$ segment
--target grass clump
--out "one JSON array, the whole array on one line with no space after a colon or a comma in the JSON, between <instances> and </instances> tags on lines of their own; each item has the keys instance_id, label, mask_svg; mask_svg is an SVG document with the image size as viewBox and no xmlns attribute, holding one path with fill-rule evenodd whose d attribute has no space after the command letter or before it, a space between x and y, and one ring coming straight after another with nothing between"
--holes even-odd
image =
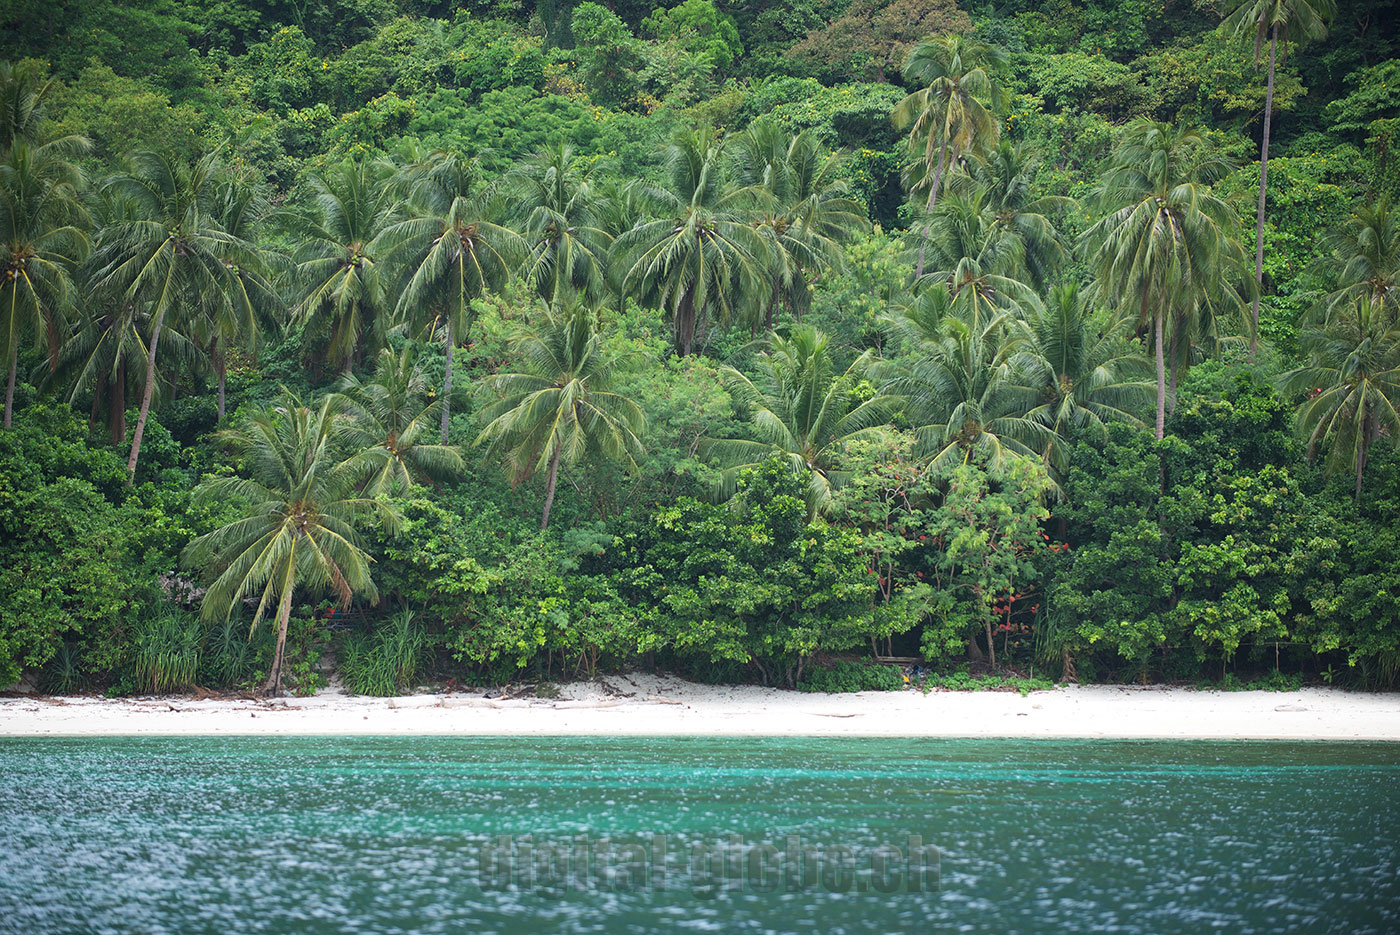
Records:
<instances>
[{"instance_id":1,"label":"grass clump","mask_svg":"<svg viewBox=\"0 0 1400 935\"><path fill-rule=\"evenodd\" d=\"M354 694L377 696L390 696L399 694L414 683L422 663L427 640L425 633L412 611L401 611L372 633L352 635L345 640L341 648L340 671L347 689Z\"/></svg>"}]
</instances>

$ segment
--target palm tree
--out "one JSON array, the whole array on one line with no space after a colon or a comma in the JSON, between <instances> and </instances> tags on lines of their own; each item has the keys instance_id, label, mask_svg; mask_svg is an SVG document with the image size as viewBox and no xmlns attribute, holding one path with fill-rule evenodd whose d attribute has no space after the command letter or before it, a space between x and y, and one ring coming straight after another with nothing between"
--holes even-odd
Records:
<instances>
[{"instance_id":1,"label":"palm tree","mask_svg":"<svg viewBox=\"0 0 1400 935\"><path fill-rule=\"evenodd\" d=\"M128 473L133 479L155 384L159 341L168 318L177 324L200 317L217 318L236 302L241 290L236 270L257 268L258 252L253 245L221 229L212 211L220 180L221 165L215 155L207 155L190 166L167 154L148 152L132 157L128 170L105 183L115 196L130 199L137 217L108 226L95 254L97 287L118 296L123 304L149 304L152 318L142 396L128 462Z\"/></svg>"},{"instance_id":2,"label":"palm tree","mask_svg":"<svg viewBox=\"0 0 1400 935\"><path fill-rule=\"evenodd\" d=\"M1384 197L1376 205L1362 207L1339 229L1327 234L1332 254L1327 261L1336 277L1337 289L1329 295L1321 308L1327 318L1337 309L1350 310L1358 300L1365 298L1382 307L1392 316L1400 312L1400 216L1393 210L1388 197Z\"/></svg>"},{"instance_id":3,"label":"palm tree","mask_svg":"<svg viewBox=\"0 0 1400 935\"><path fill-rule=\"evenodd\" d=\"M1111 165L1095 192L1095 199L1109 213L1084 233L1101 294L1115 303L1134 302L1140 327L1151 324L1157 375L1156 435L1163 438L1166 406L1165 329L1169 321L1201 316L1220 303L1243 304L1231 283L1233 268L1243 264L1243 252L1233 234L1236 219L1232 210L1209 190L1208 181L1226 168L1224 162L1211 156L1201 135L1195 130L1140 118L1127 125L1114 149Z\"/></svg>"},{"instance_id":4,"label":"palm tree","mask_svg":"<svg viewBox=\"0 0 1400 935\"><path fill-rule=\"evenodd\" d=\"M916 282L921 285L931 283L947 286L957 312L976 328L1005 312L1018 316L1035 313L1041 306L1040 297L1032 286L1018 278L1026 273L1025 244L1017 232L1003 223L989 204L987 190L974 190L967 193L951 192L926 215L925 233L920 247L929 268Z\"/></svg>"},{"instance_id":5,"label":"palm tree","mask_svg":"<svg viewBox=\"0 0 1400 935\"><path fill-rule=\"evenodd\" d=\"M999 470L1006 458L1060 456L1049 426L1030 415L1042 401L1037 390L1016 380L1009 359L1011 355L1007 334L1011 317L1004 312L986 321L972 318L968 307L958 308L947 288L939 284L927 290L890 322L891 330L911 345L911 356L888 366L882 391L889 406L900 408L913 427L921 455L929 458L932 469L942 473L969 459L975 451L984 454L988 470Z\"/></svg>"},{"instance_id":6,"label":"palm tree","mask_svg":"<svg viewBox=\"0 0 1400 935\"><path fill-rule=\"evenodd\" d=\"M0 317L0 348L8 366L3 422L4 430L11 426L20 345L30 336L37 346L47 345L50 370L56 367L65 315L73 307L74 289L71 273L89 244L81 226L86 215L77 199L83 176L65 157L79 152L77 146L68 140L37 146L16 139L0 158Z\"/></svg>"},{"instance_id":7,"label":"palm tree","mask_svg":"<svg viewBox=\"0 0 1400 935\"><path fill-rule=\"evenodd\" d=\"M460 473L464 464L458 447L421 442L426 432L431 432L443 401L441 397L425 404L429 389L427 378L407 347L399 355L387 348L380 350L373 379L364 382L353 374L346 374L339 383L335 406L349 417L344 437L357 451L351 461L353 472L369 477L362 488L365 495L385 494L396 485L406 487L446 479Z\"/></svg>"},{"instance_id":8,"label":"palm tree","mask_svg":"<svg viewBox=\"0 0 1400 935\"><path fill-rule=\"evenodd\" d=\"M44 78L41 64L30 59L16 63L0 60L0 154L4 153L15 143L21 141L38 142L45 115L45 106L54 82Z\"/></svg>"},{"instance_id":9,"label":"palm tree","mask_svg":"<svg viewBox=\"0 0 1400 935\"><path fill-rule=\"evenodd\" d=\"M1011 359L1018 383L1036 390L1041 402L1025 415L1049 428L1054 435L1053 444L1069 441L1074 431L1087 430L1099 438L1107 438L1107 423L1116 421L1142 427L1138 414L1151 405L1153 390L1149 377L1150 365L1135 343L1125 340L1117 323L1093 312L1074 284L1055 287L1043 311L1015 324ZM1051 452L1044 452L1048 463L1058 460Z\"/></svg>"},{"instance_id":10,"label":"palm tree","mask_svg":"<svg viewBox=\"0 0 1400 935\"><path fill-rule=\"evenodd\" d=\"M861 206L850 197L849 182L841 177L842 159L827 150L810 130L788 135L770 116L758 117L726 146L733 178L742 189L754 193L760 206L752 223L767 241L771 293L765 313L765 327L773 328L780 304L785 304L798 316L811 303L807 276L844 267L843 243L870 226Z\"/></svg>"},{"instance_id":11,"label":"palm tree","mask_svg":"<svg viewBox=\"0 0 1400 935\"><path fill-rule=\"evenodd\" d=\"M599 193L591 177L599 165L580 157L567 142L546 147L514 171L508 181L524 236L531 247L528 271L542 297L556 305L575 292L596 301L606 289L606 260L613 238L603 227L599 212Z\"/></svg>"},{"instance_id":12,"label":"palm tree","mask_svg":"<svg viewBox=\"0 0 1400 935\"><path fill-rule=\"evenodd\" d=\"M1255 38L1255 58L1258 63L1265 38L1269 40L1269 57L1260 158L1260 178L1256 223L1255 292L1252 301L1252 327L1250 341L1250 359L1254 359L1257 353L1260 293L1262 289L1263 257L1263 240L1269 144L1270 139L1276 59L1280 37L1286 49L1290 38L1297 43L1326 37L1327 22L1336 12L1335 0L1238 0L1226 18L1223 26L1237 35L1253 31Z\"/></svg>"},{"instance_id":13,"label":"palm tree","mask_svg":"<svg viewBox=\"0 0 1400 935\"><path fill-rule=\"evenodd\" d=\"M1011 265L1015 275L1043 293L1067 254L1062 236L1046 214L1067 210L1076 206L1074 199L1061 196L1035 196L1032 191L1037 161L1011 141L1003 141L972 167L971 182L982 194L982 201L993 214L988 240L998 243L997 253L1014 261Z\"/></svg>"},{"instance_id":14,"label":"palm tree","mask_svg":"<svg viewBox=\"0 0 1400 935\"><path fill-rule=\"evenodd\" d=\"M948 35L926 40L912 49L903 68L904 79L920 88L897 103L891 119L898 129L908 129L911 152L922 151L919 166L929 190L927 208L936 205L945 172L969 152L996 144L1000 128L995 112L1003 107L1004 90L998 78L1008 59L1001 49L961 35ZM916 276L923 273L921 261L916 267Z\"/></svg>"},{"instance_id":15,"label":"palm tree","mask_svg":"<svg viewBox=\"0 0 1400 935\"><path fill-rule=\"evenodd\" d=\"M444 321L446 367L441 400L441 444L448 444L454 349L466 336L472 317L471 301L489 290L502 288L514 270L517 259L527 254L525 243L517 233L489 219L491 212L477 183L476 162L452 153L436 152L405 168L402 181L410 192L410 216L388 227L371 246L393 264L403 285L394 313L401 320Z\"/></svg>"},{"instance_id":16,"label":"palm tree","mask_svg":"<svg viewBox=\"0 0 1400 935\"><path fill-rule=\"evenodd\" d=\"M360 530L366 521L375 521L396 530L399 518L387 503L356 494L359 477L336 463L336 449L342 442L343 423L329 398L314 407L287 393L279 405L254 412L242 427L218 434L248 476L208 476L194 491L197 504L237 505L241 517L192 541L181 554L185 565L201 568L212 580L201 605L205 620L227 619L249 597L260 595L251 627L255 629L275 600L278 631L274 661L264 690L273 695L280 691L287 630L294 590L300 585L314 592L330 591L341 608L347 607L355 593L375 600L377 596Z\"/></svg>"},{"instance_id":17,"label":"palm tree","mask_svg":"<svg viewBox=\"0 0 1400 935\"><path fill-rule=\"evenodd\" d=\"M808 477L807 505L811 516L832 508L832 489L841 486L849 475L838 467L843 443L876 433L887 418L883 399L859 399L858 385L868 370L873 355L867 350L842 373L836 374L829 337L812 327L800 327L787 338L772 334L769 350L757 356L758 378L754 380L730 366L721 370L724 383L750 423L758 440L727 439L707 441L703 449L726 466L719 479L719 493L725 497L733 495L739 474L776 454L789 462L794 474Z\"/></svg>"},{"instance_id":18,"label":"palm tree","mask_svg":"<svg viewBox=\"0 0 1400 935\"><path fill-rule=\"evenodd\" d=\"M518 347L519 371L499 373L485 383L482 391L495 397L481 412L485 424L476 441L489 443L492 453L503 453L516 478L522 480L544 468L547 472L541 530L547 528L561 462L573 465L592 453L636 467L636 459L644 452L639 437L644 427L644 416L636 402L609 391L616 362L606 355L593 313L577 307L553 321L543 334L522 339Z\"/></svg>"},{"instance_id":19,"label":"palm tree","mask_svg":"<svg viewBox=\"0 0 1400 935\"><path fill-rule=\"evenodd\" d=\"M87 297L85 313L79 316L70 335L59 350L57 367L40 377L42 388L65 387L70 406L84 393L92 393L89 429L93 431L105 406L112 447L117 448L128 444L126 414L128 394L139 394L148 351L144 334L150 331L151 303L127 301L120 293L98 287L96 265L90 259L81 268L80 292ZM109 188L92 192L86 207L98 242L109 240L108 230L116 225L139 220L140 213L136 205ZM201 356L197 346L167 321L162 333L161 369L198 371ZM163 401L162 380L157 380L154 393L156 403Z\"/></svg>"},{"instance_id":20,"label":"palm tree","mask_svg":"<svg viewBox=\"0 0 1400 935\"><path fill-rule=\"evenodd\" d=\"M1325 326L1304 331L1299 344L1311 359L1308 364L1284 374L1280 381L1286 392L1308 396L1297 411L1298 425L1307 438L1307 451L1310 461L1320 447L1328 449L1328 470L1355 469L1355 494L1359 498L1370 447L1382 435L1400 439L1400 331L1393 313L1369 295L1362 295L1347 306L1338 307Z\"/></svg>"},{"instance_id":21,"label":"palm tree","mask_svg":"<svg viewBox=\"0 0 1400 935\"><path fill-rule=\"evenodd\" d=\"M365 161L344 164L325 176L313 176L308 182L315 206L315 216L288 215L296 245L292 255L301 298L294 311L318 332L329 334L328 355L331 365L344 370L360 357L367 345L371 352L382 343L385 326L383 284L376 274L377 257L369 247L395 218L399 205L398 193L390 182L390 167L383 162Z\"/></svg>"},{"instance_id":22,"label":"palm tree","mask_svg":"<svg viewBox=\"0 0 1400 935\"><path fill-rule=\"evenodd\" d=\"M276 293L264 274L267 259L277 259L277 254L254 249L253 253L239 252L251 265L246 265L231 257L225 261L229 271L229 302L216 304L208 308L208 317L193 324L202 339L217 380L216 405L218 422L223 423L226 406L227 355L229 348L241 343L251 351L255 351L260 333L259 319L270 319L279 304ZM264 222L271 214L271 206L260 185L246 174L229 171L220 181L212 210L219 228L242 244L256 243Z\"/></svg>"},{"instance_id":23,"label":"palm tree","mask_svg":"<svg viewBox=\"0 0 1400 935\"><path fill-rule=\"evenodd\" d=\"M684 133L668 148L666 160L671 187L651 193L663 216L637 225L617 239L615 248L622 277L622 290L666 308L672 316L676 348L683 357L691 354L696 333L712 316L726 322L742 300L767 292L763 273L768 250L762 236L747 223L745 204L753 200L753 192L736 191L724 185L721 147L712 130Z\"/></svg>"}]
</instances>

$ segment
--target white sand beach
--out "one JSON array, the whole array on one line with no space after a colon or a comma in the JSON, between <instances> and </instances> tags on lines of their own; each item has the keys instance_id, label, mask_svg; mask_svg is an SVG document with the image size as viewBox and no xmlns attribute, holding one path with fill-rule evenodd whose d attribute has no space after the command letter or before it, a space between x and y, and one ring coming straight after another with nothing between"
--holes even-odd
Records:
<instances>
[{"instance_id":1,"label":"white sand beach","mask_svg":"<svg viewBox=\"0 0 1400 935\"><path fill-rule=\"evenodd\" d=\"M766 735L1110 738L1400 740L1400 694L1370 694L1320 688L1283 692L1221 692L1159 687L1071 686L1031 693L917 691L822 695L747 686L704 686L672 677L634 674L560 686L559 698L502 698L499 692L476 691L383 698L355 697L332 689L307 698L287 697L273 700L173 697L119 699L23 697L0 699L0 736L81 735L353 734L570 735Z\"/></svg>"}]
</instances>

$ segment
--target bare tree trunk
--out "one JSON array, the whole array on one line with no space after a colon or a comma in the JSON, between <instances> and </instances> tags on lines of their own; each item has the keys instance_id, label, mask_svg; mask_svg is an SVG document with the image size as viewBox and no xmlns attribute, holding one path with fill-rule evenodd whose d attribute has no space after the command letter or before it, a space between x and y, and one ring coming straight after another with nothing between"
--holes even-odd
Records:
<instances>
[{"instance_id":1,"label":"bare tree trunk","mask_svg":"<svg viewBox=\"0 0 1400 935\"><path fill-rule=\"evenodd\" d=\"M279 605L278 618L278 633L272 669L263 692L271 697L280 694L285 645L288 628L293 589L291 579L284 582L284 593Z\"/></svg>"},{"instance_id":2,"label":"bare tree trunk","mask_svg":"<svg viewBox=\"0 0 1400 935\"><path fill-rule=\"evenodd\" d=\"M163 307L158 315L154 324L147 362L146 382L143 388L142 402L139 412L128 463L128 486L134 482L134 476L145 426L148 416L154 386L157 348L166 311Z\"/></svg>"},{"instance_id":3,"label":"bare tree trunk","mask_svg":"<svg viewBox=\"0 0 1400 935\"><path fill-rule=\"evenodd\" d=\"M1272 101L1274 88L1276 47L1278 38L1278 24L1275 23L1270 43L1270 54L1266 93L1266 101L1261 148L1260 169L1261 176L1257 207L1256 230L1256 289L1252 304L1252 328L1250 344L1250 362L1254 361L1257 355L1260 307L1260 295L1262 288L1263 241L1269 144L1271 129Z\"/></svg>"},{"instance_id":4,"label":"bare tree trunk","mask_svg":"<svg viewBox=\"0 0 1400 935\"><path fill-rule=\"evenodd\" d=\"M109 402L109 424L111 435L111 443L113 447L120 447L125 441L126 428L125 411L125 392L126 386L125 361L120 361L117 366L116 375L112 389L112 398Z\"/></svg>"},{"instance_id":5,"label":"bare tree trunk","mask_svg":"<svg viewBox=\"0 0 1400 935\"><path fill-rule=\"evenodd\" d=\"M11 427L12 419L13 399L15 390L17 373L17 348L12 346L9 361L7 388L4 407L3 422L3 428L7 430Z\"/></svg>"},{"instance_id":6,"label":"bare tree trunk","mask_svg":"<svg viewBox=\"0 0 1400 935\"><path fill-rule=\"evenodd\" d=\"M994 640L990 619L984 621L988 652L989 665L992 669L996 669L996 660Z\"/></svg>"},{"instance_id":7,"label":"bare tree trunk","mask_svg":"<svg viewBox=\"0 0 1400 935\"><path fill-rule=\"evenodd\" d=\"M1156 418L1155 428L1156 438L1160 441L1164 436L1166 387L1164 350L1163 343L1163 317L1159 310L1154 316L1155 358L1157 385Z\"/></svg>"},{"instance_id":8,"label":"bare tree trunk","mask_svg":"<svg viewBox=\"0 0 1400 935\"><path fill-rule=\"evenodd\" d=\"M455 339L455 323L449 314L447 325L445 362L446 366L444 378L441 423L441 444L448 445L450 425L450 400Z\"/></svg>"},{"instance_id":9,"label":"bare tree trunk","mask_svg":"<svg viewBox=\"0 0 1400 935\"><path fill-rule=\"evenodd\" d=\"M563 446L557 446L551 459L546 484L546 496L542 516L540 528L543 532L547 527L550 513L556 489L558 467Z\"/></svg>"}]
</instances>

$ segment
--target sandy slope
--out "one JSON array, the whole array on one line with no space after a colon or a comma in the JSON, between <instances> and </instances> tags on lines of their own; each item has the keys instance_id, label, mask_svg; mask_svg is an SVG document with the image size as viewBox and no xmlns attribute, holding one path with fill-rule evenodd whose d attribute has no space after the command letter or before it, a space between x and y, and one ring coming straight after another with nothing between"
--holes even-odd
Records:
<instances>
[{"instance_id":1,"label":"sandy slope","mask_svg":"<svg viewBox=\"0 0 1400 935\"><path fill-rule=\"evenodd\" d=\"M332 692L271 702L150 698L121 700L12 698L0 700L0 735L159 734L293 734L658 735L853 735L995 737L1238 738L1400 740L1400 695L1348 693L1327 688L1288 692L1205 692L1181 689L1076 686L1023 696L1013 693L916 692L815 695L746 686L733 687L698 685L673 678L635 674L564 686L559 699L500 699L478 692L373 699Z\"/></svg>"}]
</instances>

